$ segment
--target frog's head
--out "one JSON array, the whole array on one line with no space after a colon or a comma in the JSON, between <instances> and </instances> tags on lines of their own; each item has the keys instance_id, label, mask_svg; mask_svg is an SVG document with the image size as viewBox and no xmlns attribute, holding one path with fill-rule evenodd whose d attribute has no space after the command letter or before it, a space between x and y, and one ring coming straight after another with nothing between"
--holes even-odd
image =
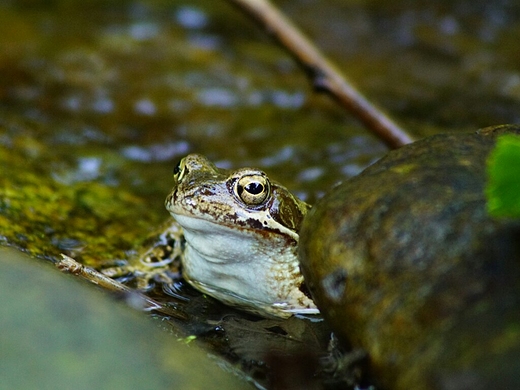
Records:
<instances>
[{"instance_id":1,"label":"frog's head","mask_svg":"<svg viewBox=\"0 0 520 390\"><path fill-rule=\"evenodd\" d=\"M192 154L181 160L174 170L174 186L166 201L166 208L186 230L196 230L202 233L232 235L239 239L235 246L240 246L240 238L245 234L257 235L262 241L271 236L282 238L289 244L298 241L298 229L309 206L294 196L284 187L270 180L264 172L256 169L244 168L231 172L216 167L203 156Z\"/></svg>"}]
</instances>

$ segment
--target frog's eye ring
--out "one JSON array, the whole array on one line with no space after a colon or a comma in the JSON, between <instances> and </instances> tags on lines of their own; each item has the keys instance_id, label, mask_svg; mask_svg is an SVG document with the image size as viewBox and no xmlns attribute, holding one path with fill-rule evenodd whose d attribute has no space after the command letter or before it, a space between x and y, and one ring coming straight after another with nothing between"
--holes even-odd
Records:
<instances>
[{"instance_id":1,"label":"frog's eye ring","mask_svg":"<svg viewBox=\"0 0 520 390\"><path fill-rule=\"evenodd\" d=\"M270 183L266 176L256 174L258 175L247 175L240 178L235 182L234 190L235 194L244 204L253 206L262 205L268 197L270 193Z\"/></svg>"},{"instance_id":2,"label":"frog's eye ring","mask_svg":"<svg viewBox=\"0 0 520 390\"><path fill-rule=\"evenodd\" d=\"M185 158L184 158L180 160L180 161L175 167L173 171L174 177L176 179L177 183L180 183L186 172L186 165Z\"/></svg>"}]
</instances>

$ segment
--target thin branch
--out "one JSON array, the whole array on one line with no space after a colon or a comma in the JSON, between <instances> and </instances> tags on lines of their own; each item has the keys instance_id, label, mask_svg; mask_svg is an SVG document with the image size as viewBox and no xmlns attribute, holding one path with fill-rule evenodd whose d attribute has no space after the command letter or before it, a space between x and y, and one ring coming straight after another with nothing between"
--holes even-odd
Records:
<instances>
[{"instance_id":1,"label":"thin branch","mask_svg":"<svg viewBox=\"0 0 520 390\"><path fill-rule=\"evenodd\" d=\"M138 291L129 288L123 285L103 274L91 268L81 264L72 258L62 254L62 260L56 261L55 266L60 270L82 278L107 290L126 294L131 299L127 300L134 306L146 311L154 311L183 320L187 320L188 316L182 311L170 305L166 305L156 301L144 295Z\"/></svg>"},{"instance_id":2,"label":"thin branch","mask_svg":"<svg viewBox=\"0 0 520 390\"><path fill-rule=\"evenodd\" d=\"M351 84L298 29L295 25L267 0L227 0L242 10L256 21L300 63L310 77L314 87L318 90L325 91L334 97L339 103L356 117L371 131L391 148L397 148L414 140L409 135L387 116L372 104L358 91Z\"/></svg>"}]
</instances>

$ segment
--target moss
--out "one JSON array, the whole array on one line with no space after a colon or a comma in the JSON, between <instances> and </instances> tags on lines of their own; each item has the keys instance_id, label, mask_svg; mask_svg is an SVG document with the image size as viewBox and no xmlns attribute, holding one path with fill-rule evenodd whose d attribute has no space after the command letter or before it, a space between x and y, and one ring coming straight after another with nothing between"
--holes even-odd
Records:
<instances>
[{"instance_id":1,"label":"moss","mask_svg":"<svg viewBox=\"0 0 520 390\"><path fill-rule=\"evenodd\" d=\"M40 164L47 157L33 159L29 158L23 149L16 146L20 142L13 142L13 148L0 147L0 163L4 168L0 173L0 229L2 240L7 244L23 250L35 256L51 259L64 252L73 256L88 264L97 266L105 260L126 257L126 252L141 242L157 222L157 215L150 213L145 199L136 196L118 187L114 187L98 182L79 182L71 184L63 184L53 179L51 170L41 174Z\"/></svg>"}]
</instances>

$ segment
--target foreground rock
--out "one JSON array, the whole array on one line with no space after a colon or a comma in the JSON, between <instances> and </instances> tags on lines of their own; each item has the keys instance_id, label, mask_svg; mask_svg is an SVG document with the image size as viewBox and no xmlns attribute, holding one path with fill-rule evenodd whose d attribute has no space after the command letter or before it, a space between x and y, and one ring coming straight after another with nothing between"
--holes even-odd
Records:
<instances>
[{"instance_id":1,"label":"foreground rock","mask_svg":"<svg viewBox=\"0 0 520 390\"><path fill-rule=\"evenodd\" d=\"M254 387L216 366L219 362L209 358L206 353L193 344L189 347L173 339L140 313L135 312L109 298L104 294L58 271L50 266L39 264L34 259L30 260L13 250L0 248L0 287L2 298L0 309L0 381L2 389L217 389L245 389Z\"/></svg>"},{"instance_id":2,"label":"foreground rock","mask_svg":"<svg viewBox=\"0 0 520 390\"><path fill-rule=\"evenodd\" d=\"M375 375L383 388L402 389L489 389L520 388L520 239L520 222L492 219L485 210L485 161L499 134L506 132L520 134L520 126L509 126L482 130L474 134L440 135L425 139L392 152L359 175L335 188L311 210L300 233L302 270L319 308L342 340L369 351Z\"/></svg>"}]
</instances>

